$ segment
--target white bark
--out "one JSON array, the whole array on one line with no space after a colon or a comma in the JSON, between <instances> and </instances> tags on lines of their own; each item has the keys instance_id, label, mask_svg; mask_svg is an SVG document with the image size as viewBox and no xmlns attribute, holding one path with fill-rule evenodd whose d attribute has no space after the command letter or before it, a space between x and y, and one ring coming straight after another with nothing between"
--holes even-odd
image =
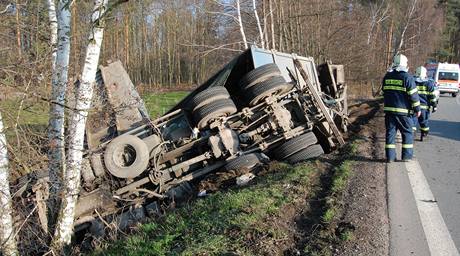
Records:
<instances>
[{"instance_id":1,"label":"white bark","mask_svg":"<svg viewBox=\"0 0 460 256\"><path fill-rule=\"evenodd\" d=\"M261 45L261 46L264 50L265 46L265 44L263 32L260 21L257 10L256 0L254 0L252 1L253 5L253 9L257 24L259 32L260 39Z\"/></svg>"},{"instance_id":2,"label":"white bark","mask_svg":"<svg viewBox=\"0 0 460 256\"><path fill-rule=\"evenodd\" d=\"M388 16L387 14L389 9L389 5L384 1L386 0L383 0L379 3L370 3L370 21L367 39L367 45L370 45L375 26L380 23L384 21ZM385 6L387 6L383 10L381 9Z\"/></svg>"},{"instance_id":3,"label":"white bark","mask_svg":"<svg viewBox=\"0 0 460 256\"><path fill-rule=\"evenodd\" d=\"M270 14L271 28L271 37L272 45L272 49L274 49L276 48L275 37L274 26L274 22L272 0L269 0L269 10Z\"/></svg>"},{"instance_id":4,"label":"white bark","mask_svg":"<svg viewBox=\"0 0 460 256\"><path fill-rule=\"evenodd\" d=\"M71 115L69 126L69 146L67 160L67 170L64 177L64 192L53 242L53 246L56 251L60 251L62 247L70 244L73 229L75 210L76 205L80 188L81 162L82 162L85 125L93 93L93 84L95 79L103 36L104 23L103 20L105 12L107 9L108 0L95 0L95 4L92 16L92 23L86 55L79 87L76 91L76 108Z\"/></svg>"},{"instance_id":5,"label":"white bark","mask_svg":"<svg viewBox=\"0 0 460 256\"><path fill-rule=\"evenodd\" d=\"M57 42L58 26L56 13L55 4L54 0L47 0L48 4L48 13L50 25L50 30L51 34L50 41L52 48L52 68L53 72L55 70L55 66L57 53Z\"/></svg>"},{"instance_id":6,"label":"white bark","mask_svg":"<svg viewBox=\"0 0 460 256\"><path fill-rule=\"evenodd\" d=\"M8 157L6 143L6 138L3 132L3 123L1 113L0 114L0 251L3 255L7 256L14 255L18 255L16 243L13 230L12 212L11 193L10 195L9 180Z\"/></svg>"},{"instance_id":7,"label":"white bark","mask_svg":"<svg viewBox=\"0 0 460 256\"><path fill-rule=\"evenodd\" d=\"M249 48L248 47L248 45L242 21L241 13L240 2L239 0L236 0L237 18L240 31L245 49Z\"/></svg>"},{"instance_id":8,"label":"white bark","mask_svg":"<svg viewBox=\"0 0 460 256\"><path fill-rule=\"evenodd\" d=\"M417 0L413 0L412 3L409 13L407 21L405 25L401 34L401 36L399 44L397 48L396 54L397 52L398 54L401 50L404 43L405 34L410 23L417 4Z\"/></svg>"},{"instance_id":9,"label":"white bark","mask_svg":"<svg viewBox=\"0 0 460 256\"><path fill-rule=\"evenodd\" d=\"M61 177L65 171L64 158L65 160L64 137L64 116L65 94L68 82L68 73L70 50L70 32L71 14L69 7L71 0L60 0L58 6L57 19L58 17L58 41L55 66L52 77L52 88L48 131L49 149L48 153L49 165L49 171L51 186L51 211L55 206L53 202L61 184ZM51 2L54 0L48 0Z\"/></svg>"}]
</instances>

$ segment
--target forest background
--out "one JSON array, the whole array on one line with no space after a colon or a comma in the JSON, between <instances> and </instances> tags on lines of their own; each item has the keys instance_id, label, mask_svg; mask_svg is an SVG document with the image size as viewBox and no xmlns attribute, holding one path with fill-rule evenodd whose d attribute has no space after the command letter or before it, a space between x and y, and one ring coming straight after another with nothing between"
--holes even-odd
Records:
<instances>
[{"instance_id":1,"label":"forest background","mask_svg":"<svg viewBox=\"0 0 460 256\"><path fill-rule=\"evenodd\" d=\"M244 38L249 43L263 48L313 57L318 65L326 60L345 65L346 79L352 97L362 99L377 95L381 80L395 53L403 53L409 57L410 72L429 61L460 63L460 0L239 0L144 0L140 1L127 1L108 13L99 63L103 65L110 61L121 60L154 116L162 113L178 99L158 96L161 91L188 91L202 83L234 57L245 49ZM13 180L22 174L46 165L46 150L42 146L46 139L47 114L51 95L52 57L51 35L47 1L31 0L20 0L12 1L0 0L0 109L6 122L5 128L8 139ZM70 5L71 16L69 86L79 78L84 62L93 1L79 0ZM238 18L237 1L241 10L241 23ZM254 9L255 5L259 19L258 25Z\"/></svg>"},{"instance_id":2,"label":"forest background","mask_svg":"<svg viewBox=\"0 0 460 256\"><path fill-rule=\"evenodd\" d=\"M152 109L160 105L157 93L163 91L188 91L203 82L235 56L247 48L248 43L263 48L313 57L318 64L328 60L345 66L346 78L352 98L369 98L378 94L381 78L391 63L392 57L398 52L408 56L411 70L428 62L446 62L458 63L460 58L460 0L257 0L159 0L129 1L121 0L122 4L107 12L100 64L120 59L134 83ZM32 0L0 1L0 111L4 116L12 180L26 173L46 167L48 117L46 109L50 108L53 65L53 50L47 1ZM88 42L88 32L94 24L91 20L93 1L77 0L66 7L71 11L69 85L81 78ZM66 98L71 99L73 90L69 87Z\"/></svg>"}]
</instances>

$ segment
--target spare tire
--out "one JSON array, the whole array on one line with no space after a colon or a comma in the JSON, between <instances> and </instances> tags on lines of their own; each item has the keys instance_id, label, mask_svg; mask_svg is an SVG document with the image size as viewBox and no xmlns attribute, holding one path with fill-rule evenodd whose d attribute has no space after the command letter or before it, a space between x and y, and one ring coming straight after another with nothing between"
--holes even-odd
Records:
<instances>
[{"instance_id":1,"label":"spare tire","mask_svg":"<svg viewBox=\"0 0 460 256\"><path fill-rule=\"evenodd\" d=\"M260 102L265 98L271 95L281 94L290 90L294 86L291 84L286 82L284 78L280 76L277 76L270 79L256 84L251 87L246 91L250 106L254 106Z\"/></svg>"},{"instance_id":2,"label":"spare tire","mask_svg":"<svg viewBox=\"0 0 460 256\"><path fill-rule=\"evenodd\" d=\"M251 87L255 84L259 83L268 79L275 76L281 76L281 72L276 64L272 63L268 64L266 64L259 67L249 72L240 80L239 84L239 88L246 89L247 89Z\"/></svg>"},{"instance_id":3,"label":"spare tire","mask_svg":"<svg viewBox=\"0 0 460 256\"><path fill-rule=\"evenodd\" d=\"M201 107L194 112L194 117L197 128L201 129L205 128L211 120L219 117L226 116L233 114L237 112L237 108L231 99L221 99L216 101L215 101Z\"/></svg>"},{"instance_id":4,"label":"spare tire","mask_svg":"<svg viewBox=\"0 0 460 256\"><path fill-rule=\"evenodd\" d=\"M224 167L225 171L234 170L238 170L244 168L251 168L260 163L260 157L257 153L252 153L250 154L243 155L233 159L229 160Z\"/></svg>"},{"instance_id":5,"label":"spare tire","mask_svg":"<svg viewBox=\"0 0 460 256\"><path fill-rule=\"evenodd\" d=\"M290 164L294 164L299 162L304 161L321 156L323 153L324 155L324 151L321 146L322 145L316 144L314 144L292 155L286 159Z\"/></svg>"},{"instance_id":6,"label":"spare tire","mask_svg":"<svg viewBox=\"0 0 460 256\"><path fill-rule=\"evenodd\" d=\"M148 167L149 161L149 151L147 145L138 137L131 135L122 135L112 140L107 146L104 153L104 164L108 171L114 176L120 178L133 178L141 174Z\"/></svg>"},{"instance_id":7,"label":"spare tire","mask_svg":"<svg viewBox=\"0 0 460 256\"><path fill-rule=\"evenodd\" d=\"M205 105L218 100L223 99L227 99L231 98L226 88L222 86L214 86L216 87L211 87L204 90L195 95L190 101L191 106L193 111Z\"/></svg>"},{"instance_id":8,"label":"spare tire","mask_svg":"<svg viewBox=\"0 0 460 256\"><path fill-rule=\"evenodd\" d=\"M275 157L279 160L283 160L292 155L300 151L301 150L306 148L313 144L317 143L317 139L314 133L312 132L308 132L298 136L290 139L274 150L274 157Z\"/></svg>"}]
</instances>

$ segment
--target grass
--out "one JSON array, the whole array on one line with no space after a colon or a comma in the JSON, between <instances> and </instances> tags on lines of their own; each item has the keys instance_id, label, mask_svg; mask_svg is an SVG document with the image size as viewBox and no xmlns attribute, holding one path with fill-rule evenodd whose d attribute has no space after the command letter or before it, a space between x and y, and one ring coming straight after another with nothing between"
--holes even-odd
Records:
<instances>
[{"instance_id":1,"label":"grass","mask_svg":"<svg viewBox=\"0 0 460 256\"><path fill-rule=\"evenodd\" d=\"M302 192L307 190L313 168L309 165L300 165L294 168L284 164L278 164L275 168L276 172L272 174L258 177L253 185L241 188L235 188L224 191L220 191L205 198L190 203L183 207L176 209L154 222L143 224L136 233L121 241L116 242L107 249L96 253L98 255L219 255L229 253L236 253L240 255L250 255L259 254L254 243L258 242L260 237L270 237L270 239L286 239L285 231L277 229L266 222L267 218L281 216L284 207L305 196Z\"/></svg>"},{"instance_id":2,"label":"grass","mask_svg":"<svg viewBox=\"0 0 460 256\"><path fill-rule=\"evenodd\" d=\"M349 230L347 230L343 232L340 235L340 240L343 241L350 241L354 239L354 236L353 231Z\"/></svg>"},{"instance_id":3,"label":"grass","mask_svg":"<svg viewBox=\"0 0 460 256\"><path fill-rule=\"evenodd\" d=\"M178 91L176 92L154 93L145 94L142 97L145 103L147 109L152 119L154 119L164 114L177 103L185 97L189 92L183 91Z\"/></svg>"},{"instance_id":4,"label":"grass","mask_svg":"<svg viewBox=\"0 0 460 256\"><path fill-rule=\"evenodd\" d=\"M0 109L3 115L4 121L8 127L14 125L19 114L19 125L47 125L48 121L48 104L42 101L24 100L21 111L19 112L19 107L21 103L21 98L16 98L14 99L0 101Z\"/></svg>"},{"instance_id":5,"label":"grass","mask_svg":"<svg viewBox=\"0 0 460 256\"><path fill-rule=\"evenodd\" d=\"M353 162L352 158L358 153L359 140L355 140L340 150L344 152L339 165L333 169L329 187L325 189L327 192L324 198L325 203L323 209L321 217L322 227L318 232L314 234L304 247L304 253L308 255L333 255L333 253L331 245L340 243L342 241L349 241L354 239L353 230L346 227L341 227L338 225L339 219L342 213L343 201L343 194L347 188L348 182L353 170Z\"/></svg>"},{"instance_id":6,"label":"grass","mask_svg":"<svg viewBox=\"0 0 460 256\"><path fill-rule=\"evenodd\" d=\"M152 117L157 117L163 114L186 96L190 92L180 91L175 92L155 93L149 93L142 96L148 110ZM48 116L49 106L47 102L27 99L23 103L21 111L19 114L19 125L41 125L46 126L48 123L49 114ZM4 120L7 126L12 126L15 122L18 115L21 99L18 97L8 100L4 100L0 101L0 109L2 112Z\"/></svg>"}]
</instances>

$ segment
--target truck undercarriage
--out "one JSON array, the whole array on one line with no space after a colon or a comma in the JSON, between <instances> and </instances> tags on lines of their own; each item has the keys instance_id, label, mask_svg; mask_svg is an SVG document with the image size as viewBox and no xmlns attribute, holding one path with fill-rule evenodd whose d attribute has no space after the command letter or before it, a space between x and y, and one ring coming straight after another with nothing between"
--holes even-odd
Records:
<instances>
[{"instance_id":1,"label":"truck undercarriage","mask_svg":"<svg viewBox=\"0 0 460 256\"><path fill-rule=\"evenodd\" d=\"M119 61L100 68L95 85L96 93L87 126L86 139L87 149L82 170L82 187L76 211L76 231L81 230L98 224L99 218L135 212L141 217L158 208L158 201L173 198L175 192L189 181L199 179L217 170L233 170L241 168L252 168L271 159L295 163L313 158L331 151L344 144L340 131L346 131L347 119L346 85L344 81L343 66L327 63L316 67L313 59L251 47L226 65L223 69L191 93L164 115L154 119L150 117L141 99ZM20 197L35 197L41 226L46 228L46 191L48 187L47 175L30 174L19 179L15 196Z\"/></svg>"}]
</instances>

